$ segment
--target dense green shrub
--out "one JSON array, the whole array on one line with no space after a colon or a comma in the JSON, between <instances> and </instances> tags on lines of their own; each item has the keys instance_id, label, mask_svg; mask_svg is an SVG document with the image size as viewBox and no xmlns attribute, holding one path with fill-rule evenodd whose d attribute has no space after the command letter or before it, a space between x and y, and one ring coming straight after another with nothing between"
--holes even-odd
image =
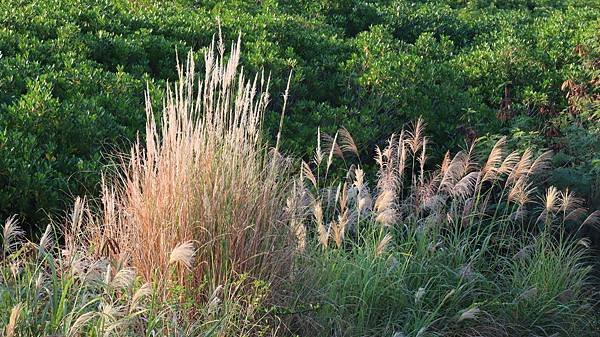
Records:
<instances>
[{"instance_id":1,"label":"dense green shrub","mask_svg":"<svg viewBox=\"0 0 600 337\"><path fill-rule=\"evenodd\" d=\"M536 0L503 1L309 0L156 1L96 0L91 1L27 0L7 0L0 3L0 155L0 218L19 212L30 223L42 220L45 213L59 211L71 196L95 192L100 168L110 161L101 155L103 149L121 148L143 129L143 91L147 83L158 98L162 81L175 80L176 55L208 44L220 21L224 41L235 39L240 32L245 37L243 63L250 72L264 71L272 75L272 93L283 92L288 72L293 69L292 88L282 142L284 150L306 156L314 145L313 134L317 125L330 132L344 125L364 148L370 148L389 133L398 131L406 121L421 115L427 118L435 149L452 148L464 143L463 138L502 133L528 134L544 148L550 143L537 135L547 122L531 115L540 107L551 106L560 113L569 106L560 87L566 79L581 79L585 73L579 56L572 52L575 47L586 42L598 31L599 6L595 2L575 0L554 1ZM274 95L266 123L268 136L275 135L282 98ZM582 163L581 172L585 172L595 159L579 154L574 147L561 160ZM597 121L597 114L586 124L577 124L571 134L593 139L597 134L587 126ZM510 100L512 120L500 121L496 116L504 97ZM564 162L554 177L569 186Z\"/></svg>"}]
</instances>

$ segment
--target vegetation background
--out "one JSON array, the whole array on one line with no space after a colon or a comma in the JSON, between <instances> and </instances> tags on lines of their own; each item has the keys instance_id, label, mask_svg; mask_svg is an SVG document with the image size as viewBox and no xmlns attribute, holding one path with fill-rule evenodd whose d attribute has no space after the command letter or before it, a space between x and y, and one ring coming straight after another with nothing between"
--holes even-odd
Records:
<instances>
[{"instance_id":1,"label":"vegetation background","mask_svg":"<svg viewBox=\"0 0 600 337\"><path fill-rule=\"evenodd\" d=\"M589 1L176 1L7 1L0 2L0 221L0 337L35 336L381 336L404 337L465 336L595 336L599 335L597 261L593 232L599 225L600 65L600 4Z\"/></svg>"},{"instance_id":2,"label":"vegetation background","mask_svg":"<svg viewBox=\"0 0 600 337\"><path fill-rule=\"evenodd\" d=\"M0 221L17 212L28 224L45 223L48 214L62 214L67 202L83 194L98 195L100 169L113 160L101 153L127 148L144 126L144 90L147 84L156 102L161 102L163 82L176 80L177 52L183 56L190 48L198 51L209 43L220 20L225 41L234 40L241 31L244 42L243 64L249 72L272 74L272 93L283 93L288 72L293 69L292 86L281 144L284 151L306 157L315 146L314 131L318 125L331 134L341 126L347 128L360 146L365 166L374 167L369 151L406 122L424 116L436 158L479 136L489 138L491 144L501 135L508 135L512 147L552 148L556 154L549 182L560 187L568 186L597 206L599 201L600 150L598 97L599 1L580 0L472 0L415 1L393 0L365 1L351 0L177 1L74 0L4 0L0 7ZM282 99L275 94L266 119L266 131L274 140Z\"/></svg>"}]
</instances>

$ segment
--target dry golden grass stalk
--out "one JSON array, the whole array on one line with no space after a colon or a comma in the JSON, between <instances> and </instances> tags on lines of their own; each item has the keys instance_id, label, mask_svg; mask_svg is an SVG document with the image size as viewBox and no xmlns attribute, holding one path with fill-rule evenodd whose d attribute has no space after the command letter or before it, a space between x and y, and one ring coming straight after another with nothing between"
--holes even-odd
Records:
<instances>
[{"instance_id":1,"label":"dry golden grass stalk","mask_svg":"<svg viewBox=\"0 0 600 337\"><path fill-rule=\"evenodd\" d=\"M582 226L595 226L600 225L600 210L597 210L588 215L588 217L583 221Z\"/></svg>"},{"instance_id":2,"label":"dry golden grass stalk","mask_svg":"<svg viewBox=\"0 0 600 337\"><path fill-rule=\"evenodd\" d=\"M561 212L565 213L570 212L578 208L583 208L584 200L575 196L575 194L567 188L564 192L561 192L561 196L558 208Z\"/></svg>"},{"instance_id":3,"label":"dry golden grass stalk","mask_svg":"<svg viewBox=\"0 0 600 337\"><path fill-rule=\"evenodd\" d=\"M472 196L475 191L476 185L479 180L481 176L481 172L475 171L476 172L471 172L463 177L461 180L456 183L451 193L456 197L465 200Z\"/></svg>"},{"instance_id":4,"label":"dry golden grass stalk","mask_svg":"<svg viewBox=\"0 0 600 337\"><path fill-rule=\"evenodd\" d=\"M453 188L464 176L466 172L465 168L470 165L469 161L469 157L467 153L459 150L447 166L447 169L443 170L438 190L447 194L451 194Z\"/></svg>"},{"instance_id":5,"label":"dry golden grass stalk","mask_svg":"<svg viewBox=\"0 0 600 337\"><path fill-rule=\"evenodd\" d=\"M427 157L426 156L426 150L427 138L423 136L422 143L422 148L420 156L418 159L420 170L419 169L420 174L419 179L420 185L423 186L424 184L425 165Z\"/></svg>"},{"instance_id":6,"label":"dry golden grass stalk","mask_svg":"<svg viewBox=\"0 0 600 337\"><path fill-rule=\"evenodd\" d=\"M47 225L46 229L41 237L38 245L38 249L40 253L42 253L47 252L50 248L52 246L53 242L51 235L52 228L51 225Z\"/></svg>"},{"instance_id":7,"label":"dry golden grass stalk","mask_svg":"<svg viewBox=\"0 0 600 337\"><path fill-rule=\"evenodd\" d=\"M335 241L337 248L342 248L342 242L344 238L347 226L349 222L349 211L347 207L348 201L348 187L346 181L341 188L340 192L339 203L339 212L337 221L333 223L332 227L334 243Z\"/></svg>"},{"instance_id":8,"label":"dry golden grass stalk","mask_svg":"<svg viewBox=\"0 0 600 337\"><path fill-rule=\"evenodd\" d=\"M543 198L543 203L544 209L547 213L551 213L557 210L559 202L560 202L560 192L556 187L552 186L550 186L547 190L546 194Z\"/></svg>"},{"instance_id":9,"label":"dry golden grass stalk","mask_svg":"<svg viewBox=\"0 0 600 337\"><path fill-rule=\"evenodd\" d=\"M384 163L383 153L379 147L380 146L376 146L375 151L376 151L375 160L378 165L380 169L383 169Z\"/></svg>"},{"instance_id":10,"label":"dry golden grass stalk","mask_svg":"<svg viewBox=\"0 0 600 337\"><path fill-rule=\"evenodd\" d=\"M425 124L422 118L420 116L414 124L413 123L411 130L407 133L409 134L408 139L409 148L410 148L413 155L416 155L417 152L422 146L424 138L424 132Z\"/></svg>"},{"instance_id":11,"label":"dry golden grass stalk","mask_svg":"<svg viewBox=\"0 0 600 337\"><path fill-rule=\"evenodd\" d=\"M315 189L318 188L317 183L316 177L315 176L310 168L310 167L306 162L302 161L302 163L301 174L309 180L312 184Z\"/></svg>"},{"instance_id":12,"label":"dry golden grass stalk","mask_svg":"<svg viewBox=\"0 0 600 337\"><path fill-rule=\"evenodd\" d=\"M498 174L510 174L520 159L520 154L518 151L514 151L505 157L500 166L498 169Z\"/></svg>"},{"instance_id":13,"label":"dry golden grass stalk","mask_svg":"<svg viewBox=\"0 0 600 337\"><path fill-rule=\"evenodd\" d=\"M313 215L316 223L316 227L318 232L318 239L320 244L324 247L328 247L329 233L329 229L324 225L323 210L320 201L315 201L313 205Z\"/></svg>"},{"instance_id":14,"label":"dry golden grass stalk","mask_svg":"<svg viewBox=\"0 0 600 337\"><path fill-rule=\"evenodd\" d=\"M317 146L315 150L314 161L317 166L319 166L322 162L324 158L324 156L321 144L321 136L320 127L318 127L317 132Z\"/></svg>"},{"instance_id":15,"label":"dry golden grass stalk","mask_svg":"<svg viewBox=\"0 0 600 337\"><path fill-rule=\"evenodd\" d=\"M529 175L532 162L532 152L528 147L523 153L520 158L515 164L512 169L507 179L507 183L513 183L518 180L521 176L525 176Z\"/></svg>"},{"instance_id":16,"label":"dry golden grass stalk","mask_svg":"<svg viewBox=\"0 0 600 337\"><path fill-rule=\"evenodd\" d=\"M5 328L4 332L4 336L7 337L11 337L15 336L16 327L21 313L23 308L23 304L19 303L13 307L10 314L9 321Z\"/></svg>"},{"instance_id":17,"label":"dry golden grass stalk","mask_svg":"<svg viewBox=\"0 0 600 337\"><path fill-rule=\"evenodd\" d=\"M451 161L450 157L450 153L451 152L447 151L444 156L444 157L440 166L440 175L443 176L444 176L449 167Z\"/></svg>"},{"instance_id":18,"label":"dry golden grass stalk","mask_svg":"<svg viewBox=\"0 0 600 337\"><path fill-rule=\"evenodd\" d=\"M375 252L376 256L379 256L385 252L392 239L392 238L391 234L387 233L377 244Z\"/></svg>"},{"instance_id":19,"label":"dry golden grass stalk","mask_svg":"<svg viewBox=\"0 0 600 337\"><path fill-rule=\"evenodd\" d=\"M338 131L339 135L339 146L342 152L352 154L358 157L359 153L358 152L358 148L354 140L349 131L345 128L342 128Z\"/></svg>"},{"instance_id":20,"label":"dry golden grass stalk","mask_svg":"<svg viewBox=\"0 0 600 337\"><path fill-rule=\"evenodd\" d=\"M15 215L7 219L3 228L3 232L2 243L3 251L5 255L14 250L18 246L20 242L24 237L24 233L22 229L18 225Z\"/></svg>"},{"instance_id":21,"label":"dry golden grass stalk","mask_svg":"<svg viewBox=\"0 0 600 337\"><path fill-rule=\"evenodd\" d=\"M354 175L355 179L353 184L355 188L359 191L361 191L363 189L365 181L364 180L364 171L358 166L354 171Z\"/></svg>"},{"instance_id":22,"label":"dry golden grass stalk","mask_svg":"<svg viewBox=\"0 0 600 337\"><path fill-rule=\"evenodd\" d=\"M401 182L402 180L406 166L407 152L406 154L407 142L405 138L405 132L403 128L397 140L396 149L396 168L398 177Z\"/></svg>"},{"instance_id":23,"label":"dry golden grass stalk","mask_svg":"<svg viewBox=\"0 0 600 337\"><path fill-rule=\"evenodd\" d=\"M537 220L539 222L541 221L547 224L551 223L554 218L554 214L558 209L560 201L561 193L556 187L550 186L547 190L545 195L541 196L541 202L542 210Z\"/></svg>"},{"instance_id":24,"label":"dry golden grass stalk","mask_svg":"<svg viewBox=\"0 0 600 337\"><path fill-rule=\"evenodd\" d=\"M110 282L110 286L117 289L127 289L131 288L135 279L136 275L134 270L130 268L123 268L117 272Z\"/></svg>"},{"instance_id":25,"label":"dry golden grass stalk","mask_svg":"<svg viewBox=\"0 0 600 337\"><path fill-rule=\"evenodd\" d=\"M296 237L297 243L297 248L298 252L302 252L305 250L306 246L306 228L302 222L300 221L293 221L291 224L293 230Z\"/></svg>"},{"instance_id":26,"label":"dry golden grass stalk","mask_svg":"<svg viewBox=\"0 0 600 337\"><path fill-rule=\"evenodd\" d=\"M334 156L344 159L343 152L338 143L338 138L339 132L336 132L334 137L324 133L322 134L324 150L328 153L326 167L326 171L328 172L332 164Z\"/></svg>"},{"instance_id":27,"label":"dry golden grass stalk","mask_svg":"<svg viewBox=\"0 0 600 337\"><path fill-rule=\"evenodd\" d=\"M346 231L347 226L349 222L349 216L348 211L346 208L338 217L338 221L335 223L336 225L333 230L334 232L334 240L338 248L342 248L342 242L344 238Z\"/></svg>"},{"instance_id":28,"label":"dry golden grass stalk","mask_svg":"<svg viewBox=\"0 0 600 337\"><path fill-rule=\"evenodd\" d=\"M311 194L307 190L304 186L304 174L301 172L299 181L294 181L290 194L286 200L285 215L296 240L296 248L298 252L304 252L306 245L306 237L307 233L305 224L303 222L312 210L312 205L315 201Z\"/></svg>"},{"instance_id":29,"label":"dry golden grass stalk","mask_svg":"<svg viewBox=\"0 0 600 337\"><path fill-rule=\"evenodd\" d=\"M393 207L394 201L396 197L394 191L390 189L386 189L386 190L381 191L377 197L375 203L375 210L379 213L383 212Z\"/></svg>"},{"instance_id":30,"label":"dry golden grass stalk","mask_svg":"<svg viewBox=\"0 0 600 337\"><path fill-rule=\"evenodd\" d=\"M550 167L550 161L553 154L553 150L548 150L536 158L532 164L529 170L529 174L539 174L546 170Z\"/></svg>"},{"instance_id":31,"label":"dry golden grass stalk","mask_svg":"<svg viewBox=\"0 0 600 337\"><path fill-rule=\"evenodd\" d=\"M193 262L193 258L195 254L194 243L191 241L187 241L189 242L182 243L178 245L171 251L169 259L169 264L176 265L180 265L184 266L189 269L192 269Z\"/></svg>"},{"instance_id":32,"label":"dry golden grass stalk","mask_svg":"<svg viewBox=\"0 0 600 337\"><path fill-rule=\"evenodd\" d=\"M533 184L528 182L525 177L520 177L513 185L510 189L508 195L508 202L515 202L522 206L529 202L531 194L534 192Z\"/></svg>"},{"instance_id":33,"label":"dry golden grass stalk","mask_svg":"<svg viewBox=\"0 0 600 337\"><path fill-rule=\"evenodd\" d=\"M277 135L276 140L275 150L278 151L280 145L281 133L283 126L284 119L289 93L290 85L293 72L294 71L290 71L288 78L286 89L284 94L283 105L280 117L279 126Z\"/></svg>"},{"instance_id":34,"label":"dry golden grass stalk","mask_svg":"<svg viewBox=\"0 0 600 337\"><path fill-rule=\"evenodd\" d=\"M394 224L398 219L398 213L393 209L386 209L385 211L379 212L375 218L376 222L380 223L385 226L390 226Z\"/></svg>"},{"instance_id":35,"label":"dry golden grass stalk","mask_svg":"<svg viewBox=\"0 0 600 337\"><path fill-rule=\"evenodd\" d=\"M335 244L338 249L342 247L343 235L343 228L341 224L338 223L340 222L335 221L333 222L332 222L330 226L332 233L332 237Z\"/></svg>"},{"instance_id":36,"label":"dry golden grass stalk","mask_svg":"<svg viewBox=\"0 0 600 337\"><path fill-rule=\"evenodd\" d=\"M69 337L73 337L80 336L80 330L92 319L97 316L97 312L87 312L78 317L70 328L67 335Z\"/></svg>"},{"instance_id":37,"label":"dry golden grass stalk","mask_svg":"<svg viewBox=\"0 0 600 337\"><path fill-rule=\"evenodd\" d=\"M152 294L152 288L150 284L148 283L144 283L133 295L131 299L131 301L129 305L129 312L130 314L135 311L138 310L143 310L143 306L141 304L142 300Z\"/></svg>"},{"instance_id":38,"label":"dry golden grass stalk","mask_svg":"<svg viewBox=\"0 0 600 337\"><path fill-rule=\"evenodd\" d=\"M506 144L506 137L502 137L496 142L491 151L488 157L486 162L481 171L483 176L481 181L489 181L495 179L502 164L504 147Z\"/></svg>"}]
</instances>

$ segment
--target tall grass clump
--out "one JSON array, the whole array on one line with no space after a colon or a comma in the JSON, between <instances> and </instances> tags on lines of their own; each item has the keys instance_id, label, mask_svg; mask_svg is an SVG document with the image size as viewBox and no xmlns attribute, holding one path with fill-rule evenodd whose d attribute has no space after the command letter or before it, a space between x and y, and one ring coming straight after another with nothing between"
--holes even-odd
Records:
<instances>
[{"instance_id":1,"label":"tall grass clump","mask_svg":"<svg viewBox=\"0 0 600 337\"><path fill-rule=\"evenodd\" d=\"M60 235L49 225L38 242L25 240L15 219L11 217L3 227L2 243L3 255L0 263L0 336L63 336L67 337L88 336L214 336L263 334L274 335L278 328L276 324L267 324L262 302L269 292L268 283L255 281L248 287L248 276L242 276L214 291L206 302L199 302L188 305L195 299L176 296L194 294L193 290L183 291L179 285L170 284L166 289L162 283L147 282L137 273L135 268L98 255L77 236L71 227ZM82 200L78 200L71 215L71 221L78 223L91 215ZM174 259L190 254L184 244L175 249L172 254ZM58 244L61 235L68 245ZM165 291L169 292L170 296L165 296Z\"/></svg>"},{"instance_id":2,"label":"tall grass clump","mask_svg":"<svg viewBox=\"0 0 600 337\"><path fill-rule=\"evenodd\" d=\"M357 147L347 131L341 130L334 136L320 135L314 159L309 163L304 162L288 207L297 236L297 249L300 253L293 276L293 284L297 291L297 313L289 324L306 335L343 336L552 336L595 335L591 329L593 296L590 268L585 263L587 242L582 236L582 228L598 223L598 212L591 212L569 191L559 191L552 186L546 192L535 189L551 155L547 152L535 157L531 151L506 153L505 138L498 141L488 154L482 154L474 143L453 156L448 153L437 169L428 169L427 150L428 139L424 135L424 122L419 120L409 128L389 138L385 149L376 148L377 178L369 182L360 166L351 165L341 179L331 178L332 163L339 157L346 163L358 154Z\"/></svg>"},{"instance_id":3,"label":"tall grass clump","mask_svg":"<svg viewBox=\"0 0 600 337\"><path fill-rule=\"evenodd\" d=\"M129 153L121 155L116 171L104 174L100 201L96 203L78 199L71 215L56 236L65 243L49 249L43 243L20 242L24 236L12 220L5 225L3 243L1 309L5 336L36 336L42 333L66 336L89 335L179 336L198 335L213 336L275 334L278 326L268 322L269 316L262 306L273 294L278 280L291 265L285 207L290 182L288 161L268 146L261 137L263 116L269 100L269 78L258 76L248 79L239 70L241 40L232 44L228 55L220 38L204 51L203 76L196 76L195 53L189 52L186 62L177 66L179 80L173 85L168 85L160 118L156 117L148 94L146 98L146 135L134 144ZM4 318L4 310L13 312Z\"/></svg>"},{"instance_id":4,"label":"tall grass clump","mask_svg":"<svg viewBox=\"0 0 600 337\"><path fill-rule=\"evenodd\" d=\"M74 247L70 250L62 250L57 243L58 236L50 225L38 242L27 241L19 234L20 230L15 219L11 218L3 225L3 255L0 264L0 320L1 336L89 336L146 335L151 332L146 323L148 319L158 322L162 314L151 306L152 298L152 289L150 284L142 283L131 268L112 266L107 259L97 259L86 253L85 247ZM75 212L83 211L82 203L78 203ZM166 327L167 320L163 318Z\"/></svg>"},{"instance_id":5,"label":"tall grass clump","mask_svg":"<svg viewBox=\"0 0 600 337\"><path fill-rule=\"evenodd\" d=\"M245 284L235 288L229 287L243 278L271 283L286 266L286 228L282 219L288 184L288 165L275 149L270 151L261 136L261 125L269 99L268 93L269 79L258 75L251 79L238 72L240 57L240 41L231 45L231 54L227 55L220 39L204 52L204 77L197 79L193 53L189 54L185 65L178 65L179 81L173 86L168 86L160 123L156 124L149 97L146 104L147 122L145 140L136 142L117 177L108 178L103 182L102 199L103 211L100 220L85 224L85 238L97 251L136 269L144 280L157 283L166 292L171 281L182 286L186 297L209 302L215 295L238 298L251 288Z\"/></svg>"}]
</instances>

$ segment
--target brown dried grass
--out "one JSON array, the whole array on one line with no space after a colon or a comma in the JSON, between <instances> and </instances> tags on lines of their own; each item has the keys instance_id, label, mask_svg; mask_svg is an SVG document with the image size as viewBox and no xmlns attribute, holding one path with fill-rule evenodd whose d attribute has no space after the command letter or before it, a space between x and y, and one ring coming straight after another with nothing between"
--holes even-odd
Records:
<instances>
[{"instance_id":1,"label":"brown dried grass","mask_svg":"<svg viewBox=\"0 0 600 337\"><path fill-rule=\"evenodd\" d=\"M105 178L102 187L102 215L97 219L91 216L86 228L85 240L102 255L108 255L133 267L147 281L161 282L172 278L174 268L178 279L193 287L207 283L208 289L200 291L203 296L244 272L269 281L285 267L289 254L282 254L282 248L287 247L289 234L283 216L290 183L288 162L274 149L270 151L261 136L261 124L269 99L269 80L263 76L249 79L239 72L240 40L232 45L230 56L224 54L223 42L213 43L204 53L204 77L197 81L193 53L188 54L186 65L178 65L179 81L167 89L160 121L156 122L149 96L146 96L147 125L145 139L138 141L121 165L118 176ZM180 274L189 272L193 276L184 278ZM103 249L107 242L114 249Z\"/></svg>"}]
</instances>

